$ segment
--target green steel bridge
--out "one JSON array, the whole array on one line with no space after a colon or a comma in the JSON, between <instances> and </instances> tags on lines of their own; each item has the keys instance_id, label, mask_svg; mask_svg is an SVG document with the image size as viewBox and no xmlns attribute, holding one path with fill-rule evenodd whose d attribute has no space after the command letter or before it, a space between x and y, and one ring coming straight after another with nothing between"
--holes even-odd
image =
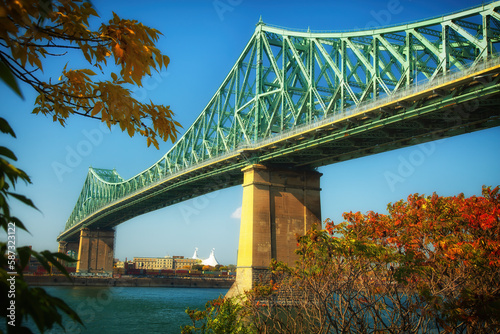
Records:
<instances>
[{"instance_id":1,"label":"green steel bridge","mask_svg":"<svg viewBox=\"0 0 500 334\"><path fill-rule=\"evenodd\" d=\"M168 153L146 170L125 181L115 170L90 168L81 193L58 241L76 241L82 228L111 228L133 217L210 192L243 183L242 167L258 163L284 168L308 169L403 147L500 125L500 59L498 55L500 44L500 2L493 2L458 12L421 21L369 30L325 32L291 30L259 22L254 33L229 73L199 116Z\"/></svg>"}]
</instances>

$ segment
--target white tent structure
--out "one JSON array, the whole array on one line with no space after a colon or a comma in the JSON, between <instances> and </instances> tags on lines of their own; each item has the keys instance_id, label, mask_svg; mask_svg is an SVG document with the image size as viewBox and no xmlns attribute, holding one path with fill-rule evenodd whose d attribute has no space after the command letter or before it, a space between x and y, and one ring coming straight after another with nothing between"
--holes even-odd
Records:
<instances>
[{"instance_id":1,"label":"white tent structure","mask_svg":"<svg viewBox=\"0 0 500 334\"><path fill-rule=\"evenodd\" d=\"M215 257L215 248L213 248L209 257L209 258L202 261L202 265L206 265L214 267L220 264Z\"/></svg>"},{"instance_id":2,"label":"white tent structure","mask_svg":"<svg viewBox=\"0 0 500 334\"><path fill-rule=\"evenodd\" d=\"M200 259L198 256L198 248L195 248L194 255L193 253L192 259Z\"/></svg>"}]
</instances>

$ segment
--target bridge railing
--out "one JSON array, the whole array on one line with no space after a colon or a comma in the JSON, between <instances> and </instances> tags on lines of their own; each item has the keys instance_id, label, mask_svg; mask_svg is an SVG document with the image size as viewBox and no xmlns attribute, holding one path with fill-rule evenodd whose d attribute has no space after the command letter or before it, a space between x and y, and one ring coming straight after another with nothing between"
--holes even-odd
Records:
<instances>
[{"instance_id":1,"label":"bridge railing","mask_svg":"<svg viewBox=\"0 0 500 334\"><path fill-rule=\"evenodd\" d=\"M500 57L496 54L486 59L470 64L466 70L460 70L457 68L450 69L445 75L438 76L433 79L423 79L408 86L400 89L392 94L374 98L346 109L339 113L305 124L296 126L296 127L267 138L258 141L251 145L239 145L237 150L246 149L253 149L273 143L298 134L303 133L318 127L335 122L366 111L367 110L375 109L393 101L400 100L404 98L442 85L447 83L473 74L478 72L495 66L500 65Z\"/></svg>"}]
</instances>

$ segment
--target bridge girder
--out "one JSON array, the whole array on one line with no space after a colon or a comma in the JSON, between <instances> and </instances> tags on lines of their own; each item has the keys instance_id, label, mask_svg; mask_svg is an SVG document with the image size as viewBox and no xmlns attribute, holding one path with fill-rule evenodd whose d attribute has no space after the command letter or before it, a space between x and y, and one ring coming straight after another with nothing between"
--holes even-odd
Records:
<instances>
[{"instance_id":1,"label":"bridge girder","mask_svg":"<svg viewBox=\"0 0 500 334\"><path fill-rule=\"evenodd\" d=\"M259 22L253 35L222 84L199 116L169 152L151 167L128 180L124 180L113 170L90 168L80 196L58 240L71 239L78 230L86 226L112 227L134 216L212 191L214 187L223 188L242 183L241 168L251 163L260 162L298 167L311 168L455 134L498 125L498 61L496 55L500 47L500 2L494 2L449 15L391 27L349 32L327 32L293 31ZM471 111L463 112L471 103L478 107ZM223 179L213 183L214 177ZM447 120L453 114L454 122ZM476 79L473 73L481 73Z\"/></svg>"}]
</instances>

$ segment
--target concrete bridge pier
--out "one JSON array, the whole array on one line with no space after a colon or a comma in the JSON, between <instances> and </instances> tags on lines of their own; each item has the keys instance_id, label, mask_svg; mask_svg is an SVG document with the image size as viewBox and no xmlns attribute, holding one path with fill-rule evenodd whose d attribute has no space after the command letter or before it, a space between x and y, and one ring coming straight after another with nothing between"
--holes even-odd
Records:
<instances>
[{"instance_id":1,"label":"concrete bridge pier","mask_svg":"<svg viewBox=\"0 0 500 334\"><path fill-rule=\"evenodd\" d=\"M59 253L68 254L68 252L72 251L76 254L78 254L79 248L79 241L72 241L68 242L64 241L60 241L59 244L58 251ZM68 263L63 262L63 265L68 265Z\"/></svg>"},{"instance_id":2,"label":"concrete bridge pier","mask_svg":"<svg viewBox=\"0 0 500 334\"><path fill-rule=\"evenodd\" d=\"M236 281L228 292L226 297L236 296L252 288L258 280L267 280L268 273L267 269L272 258L292 265L297 259L295 252L297 235L302 235L315 224L321 225L320 190L320 178L322 174L314 171L304 171L275 169L258 164L254 164L243 169L244 176L243 187L243 199L237 265Z\"/></svg>"},{"instance_id":3,"label":"concrete bridge pier","mask_svg":"<svg viewBox=\"0 0 500 334\"><path fill-rule=\"evenodd\" d=\"M93 230L86 228L80 231L80 236L78 252L78 261L76 271L80 273L113 273L114 242L115 232L113 229L97 229Z\"/></svg>"}]
</instances>

